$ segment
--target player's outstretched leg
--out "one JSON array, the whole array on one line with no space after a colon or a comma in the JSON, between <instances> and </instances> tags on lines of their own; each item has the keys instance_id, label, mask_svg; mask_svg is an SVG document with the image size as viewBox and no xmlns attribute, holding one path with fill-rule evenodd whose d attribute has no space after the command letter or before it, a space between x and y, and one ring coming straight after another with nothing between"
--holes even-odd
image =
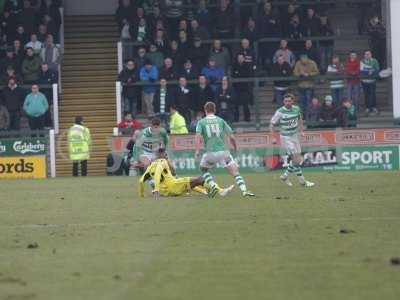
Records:
<instances>
[{"instance_id":1,"label":"player's outstretched leg","mask_svg":"<svg viewBox=\"0 0 400 300\"><path fill-rule=\"evenodd\" d=\"M212 176L208 171L208 169L202 169L203 174L202 177L204 184L208 191L208 196L212 198L213 198L217 195L218 191L218 189L217 185Z\"/></svg>"},{"instance_id":2,"label":"player's outstretched leg","mask_svg":"<svg viewBox=\"0 0 400 300\"><path fill-rule=\"evenodd\" d=\"M242 196L247 197L252 197L256 195L254 194L248 190L244 179L240 174L238 168L238 167L234 161L231 161L226 167L226 168L230 174L231 175L234 177L236 185L238 186L242 193Z\"/></svg>"},{"instance_id":3,"label":"player's outstretched leg","mask_svg":"<svg viewBox=\"0 0 400 300\"><path fill-rule=\"evenodd\" d=\"M293 186L292 182L289 179L289 175L292 173L294 173L294 169L292 164L292 160L290 160L290 161L287 168L284 172L280 177L280 178L283 182L289 186Z\"/></svg>"},{"instance_id":4,"label":"player's outstretched leg","mask_svg":"<svg viewBox=\"0 0 400 300\"><path fill-rule=\"evenodd\" d=\"M301 166L302 162L301 163L301 158L297 157L296 158L293 165L293 171L296 175L300 184L305 187L311 187L315 185L313 182L307 181L304 177Z\"/></svg>"}]
</instances>

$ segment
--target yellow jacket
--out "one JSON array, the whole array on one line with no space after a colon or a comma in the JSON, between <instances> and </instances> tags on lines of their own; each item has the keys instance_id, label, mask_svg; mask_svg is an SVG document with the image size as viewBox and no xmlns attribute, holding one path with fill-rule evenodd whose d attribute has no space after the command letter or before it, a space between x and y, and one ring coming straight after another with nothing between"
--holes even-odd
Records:
<instances>
[{"instance_id":1,"label":"yellow jacket","mask_svg":"<svg viewBox=\"0 0 400 300\"><path fill-rule=\"evenodd\" d=\"M183 116L178 113L179 112L174 112L170 117L170 134L188 134L188 130L186 126L186 122Z\"/></svg>"}]
</instances>

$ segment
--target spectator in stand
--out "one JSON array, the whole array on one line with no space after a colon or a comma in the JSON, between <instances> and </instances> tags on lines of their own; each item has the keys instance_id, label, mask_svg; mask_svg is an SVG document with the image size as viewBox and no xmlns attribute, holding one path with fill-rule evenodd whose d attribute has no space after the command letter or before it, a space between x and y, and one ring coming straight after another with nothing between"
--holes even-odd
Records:
<instances>
[{"instance_id":1,"label":"spectator in stand","mask_svg":"<svg viewBox=\"0 0 400 300\"><path fill-rule=\"evenodd\" d=\"M193 19L190 24L191 24L191 36L194 37L198 37L203 40L206 40L210 38L210 36L208 30L204 27L199 24L198 20L194 19Z\"/></svg>"},{"instance_id":2,"label":"spectator in stand","mask_svg":"<svg viewBox=\"0 0 400 300\"><path fill-rule=\"evenodd\" d=\"M271 71L271 76L276 77L288 77L292 76L292 68L289 63L285 61L285 59L283 55L279 55L275 63L273 65ZM283 105L283 100L284 96L288 91L289 85L290 87L290 83L291 82L282 80L284 81L279 80L281 81L274 81L274 98L279 107Z\"/></svg>"},{"instance_id":3,"label":"spectator in stand","mask_svg":"<svg viewBox=\"0 0 400 300\"><path fill-rule=\"evenodd\" d=\"M233 115L235 110L235 118L239 113L239 107L238 98L234 88L233 88L228 79L225 75L222 80L222 84L218 89L216 93L216 97L217 113L218 115L229 123L233 122Z\"/></svg>"},{"instance_id":4,"label":"spectator in stand","mask_svg":"<svg viewBox=\"0 0 400 300\"><path fill-rule=\"evenodd\" d=\"M43 63L41 66L38 83L42 85L48 85L51 87L42 87L41 89L42 93L46 96L46 98L48 101L49 107L52 107L53 103L53 90L51 86L54 84L58 83L58 74L56 71L49 69L47 64ZM46 111L45 120L45 126L48 127L52 127L53 123L51 118L51 114L50 109Z\"/></svg>"},{"instance_id":5,"label":"spectator in stand","mask_svg":"<svg viewBox=\"0 0 400 300\"><path fill-rule=\"evenodd\" d=\"M310 6L307 10L307 14L305 19L303 21L304 30L305 36L318 36L320 32L319 33L320 25L320 20L316 15L315 10L311 7Z\"/></svg>"},{"instance_id":6,"label":"spectator in stand","mask_svg":"<svg viewBox=\"0 0 400 300\"><path fill-rule=\"evenodd\" d=\"M193 100L196 112L203 112L205 103L210 102L214 102L215 100L215 95L213 91L209 85L208 85L206 77L203 75L199 75L198 80L198 84L194 89Z\"/></svg>"},{"instance_id":7,"label":"spectator in stand","mask_svg":"<svg viewBox=\"0 0 400 300\"><path fill-rule=\"evenodd\" d=\"M171 135L180 134L188 134L188 130L186 126L186 122L184 117L179 113L175 104L170 105L170 120L169 125L170 133Z\"/></svg>"},{"instance_id":8,"label":"spectator in stand","mask_svg":"<svg viewBox=\"0 0 400 300\"><path fill-rule=\"evenodd\" d=\"M317 97L313 97L311 102L308 108L306 113L307 127L310 128L314 128L318 127L318 124L320 120L321 110L321 106Z\"/></svg>"},{"instance_id":9,"label":"spectator in stand","mask_svg":"<svg viewBox=\"0 0 400 300\"><path fill-rule=\"evenodd\" d=\"M146 113L147 117L151 117L154 115L153 104L154 96L157 88L154 82L158 80L158 71L156 67L152 65L151 60L146 60L143 67L140 70L140 80L143 81L150 82L142 87L142 101L146 109Z\"/></svg>"},{"instance_id":10,"label":"spectator in stand","mask_svg":"<svg viewBox=\"0 0 400 300\"><path fill-rule=\"evenodd\" d=\"M328 128L335 128L337 125L337 109L333 103L333 98L329 95L325 96L325 101L321 108L321 111L319 119L320 122L319 127Z\"/></svg>"},{"instance_id":11,"label":"spectator in stand","mask_svg":"<svg viewBox=\"0 0 400 300\"><path fill-rule=\"evenodd\" d=\"M23 82L23 80L20 74L16 73L16 72L12 66L10 66L12 65L8 66L6 71L3 75L2 77L1 84L6 85L8 84L9 78L13 78L15 79L17 84L22 84Z\"/></svg>"},{"instance_id":12,"label":"spectator in stand","mask_svg":"<svg viewBox=\"0 0 400 300\"><path fill-rule=\"evenodd\" d=\"M214 22L212 23L215 27L214 36L218 39L229 39L234 37L235 24L236 22L233 10L231 6L229 1L224 0L219 2L219 6L215 14Z\"/></svg>"},{"instance_id":13,"label":"spectator in stand","mask_svg":"<svg viewBox=\"0 0 400 300\"><path fill-rule=\"evenodd\" d=\"M304 44L304 48L302 49L301 54L303 54L307 55L307 57L316 62L316 63L318 67L320 63L320 59L318 51L314 46L312 41L310 40L306 40Z\"/></svg>"},{"instance_id":14,"label":"spectator in stand","mask_svg":"<svg viewBox=\"0 0 400 300\"><path fill-rule=\"evenodd\" d=\"M294 3L289 3L288 7L287 5L287 10L283 13L280 19L280 21L282 28L282 32L283 36L288 37L289 35L289 26L292 19L294 15L300 15L300 12Z\"/></svg>"},{"instance_id":15,"label":"spectator in stand","mask_svg":"<svg viewBox=\"0 0 400 300\"><path fill-rule=\"evenodd\" d=\"M198 7L195 14L195 18L199 21L200 26L206 27L209 33L210 31L213 23L212 22L212 18L211 14L207 8L206 5L206 0L199 0L198 3Z\"/></svg>"},{"instance_id":16,"label":"spectator in stand","mask_svg":"<svg viewBox=\"0 0 400 300\"><path fill-rule=\"evenodd\" d=\"M321 37L325 37L327 38L332 37L332 39L319 41L320 60L320 64L321 70L325 71L333 55L334 43L334 32L330 22L328 18L325 14L320 17L320 24L319 33Z\"/></svg>"},{"instance_id":17,"label":"spectator in stand","mask_svg":"<svg viewBox=\"0 0 400 300\"><path fill-rule=\"evenodd\" d=\"M354 105L351 101L352 100L345 99L342 104L338 111L338 117L337 115L338 121L338 126L346 128L347 127L356 127L357 118L356 109Z\"/></svg>"},{"instance_id":18,"label":"spectator in stand","mask_svg":"<svg viewBox=\"0 0 400 300\"><path fill-rule=\"evenodd\" d=\"M376 79L380 70L379 62L374 58L372 56L372 52L368 50L369 51L365 51L364 58L360 63L360 74L363 76L369 76L370 78L361 80L362 85L365 99L365 113L367 116L371 113L376 114L380 113L376 107Z\"/></svg>"},{"instance_id":19,"label":"spectator in stand","mask_svg":"<svg viewBox=\"0 0 400 300\"><path fill-rule=\"evenodd\" d=\"M55 47L53 36L49 34L46 39L46 43L41 51L41 57L42 61L48 64L49 68L55 71L58 71L58 67L60 63L61 59L61 56L60 51L56 45Z\"/></svg>"},{"instance_id":20,"label":"spectator in stand","mask_svg":"<svg viewBox=\"0 0 400 300\"><path fill-rule=\"evenodd\" d=\"M146 60L146 52L147 52L145 47L141 46L142 47L139 47L137 51L137 55L134 61L135 63L136 68L139 70L143 67Z\"/></svg>"},{"instance_id":21,"label":"spectator in stand","mask_svg":"<svg viewBox=\"0 0 400 300\"><path fill-rule=\"evenodd\" d=\"M25 29L27 33L27 34L31 34L34 32L37 21L36 18L36 14L35 10L31 5L31 1L29 0L24 0L23 3L23 8L18 15L19 22Z\"/></svg>"},{"instance_id":22,"label":"spectator in stand","mask_svg":"<svg viewBox=\"0 0 400 300\"><path fill-rule=\"evenodd\" d=\"M199 121L203 118L204 118L204 112L202 111L197 111L195 117L190 124L189 131L193 133L197 132L196 131L196 128Z\"/></svg>"},{"instance_id":23,"label":"spectator in stand","mask_svg":"<svg viewBox=\"0 0 400 300\"><path fill-rule=\"evenodd\" d=\"M136 119L133 118L133 115L129 112L125 112L124 119L120 122L118 124L118 128L121 129L128 129L132 130L132 133L137 130L141 129L142 127L142 125L140 121Z\"/></svg>"},{"instance_id":24,"label":"spectator in stand","mask_svg":"<svg viewBox=\"0 0 400 300\"><path fill-rule=\"evenodd\" d=\"M221 41L222 40L214 40L213 45L211 49L210 55L209 57L215 61L216 66L221 68L223 69L225 73L227 73L231 64L231 56L228 49L227 48L222 46Z\"/></svg>"},{"instance_id":25,"label":"spectator in stand","mask_svg":"<svg viewBox=\"0 0 400 300\"><path fill-rule=\"evenodd\" d=\"M42 47L43 46L41 42L37 40L37 36L34 32L31 36L30 42L28 42L25 46L25 48L32 48L34 52L35 56L36 55L40 54Z\"/></svg>"},{"instance_id":26,"label":"spectator in stand","mask_svg":"<svg viewBox=\"0 0 400 300\"><path fill-rule=\"evenodd\" d=\"M201 70L207 63L208 56L208 52L206 47L202 45L201 39L198 37L194 37L193 45L189 50L188 56L194 66L199 70Z\"/></svg>"},{"instance_id":27,"label":"spectator in stand","mask_svg":"<svg viewBox=\"0 0 400 300\"><path fill-rule=\"evenodd\" d=\"M121 82L123 86L122 90L123 104L123 111L126 113L130 113L136 115L137 103L140 98L140 89L136 86L132 85L139 81L138 71L133 60L128 60L124 69L120 73L117 80Z\"/></svg>"},{"instance_id":28,"label":"spectator in stand","mask_svg":"<svg viewBox=\"0 0 400 300\"><path fill-rule=\"evenodd\" d=\"M250 48L250 41L247 39L242 39L241 42L241 46L238 53L243 55L245 60L245 63L250 65L253 70L257 69L256 68L256 61L257 63L255 52L254 50Z\"/></svg>"},{"instance_id":29,"label":"spectator in stand","mask_svg":"<svg viewBox=\"0 0 400 300\"><path fill-rule=\"evenodd\" d=\"M183 115L185 119L187 124L190 124L192 116L193 111L194 112L195 108L195 104L193 101L193 92L189 86L188 87L187 81L185 77L180 77L179 80L179 85L176 89L174 95L174 100L175 98L174 104L175 104L178 111Z\"/></svg>"},{"instance_id":30,"label":"spectator in stand","mask_svg":"<svg viewBox=\"0 0 400 300\"><path fill-rule=\"evenodd\" d=\"M300 103L303 112L307 112L307 107L311 100L313 96L314 92L314 80L308 78L314 76L319 75L319 71L317 66L315 62L306 56L308 55L302 54L299 61L296 63L293 74L299 77L298 86L299 89Z\"/></svg>"},{"instance_id":31,"label":"spectator in stand","mask_svg":"<svg viewBox=\"0 0 400 300\"><path fill-rule=\"evenodd\" d=\"M162 24L163 26L162 30L164 31L165 30L164 25L167 22L165 17L162 15L161 10L159 6L153 6L153 10L151 14L149 16L149 23L151 28L158 30L157 28L157 24ZM160 27L159 29L161 29Z\"/></svg>"},{"instance_id":32,"label":"spectator in stand","mask_svg":"<svg viewBox=\"0 0 400 300\"><path fill-rule=\"evenodd\" d=\"M29 126L31 130L43 130L45 125L45 117L46 113L49 108L48 102L46 96L40 92L39 93L39 88L37 84L33 84L31 90L32 92L26 96L23 107L23 109L27 116L29 122Z\"/></svg>"},{"instance_id":33,"label":"spectator in stand","mask_svg":"<svg viewBox=\"0 0 400 300\"><path fill-rule=\"evenodd\" d=\"M55 43L60 43L60 41L59 34L62 21L62 17L60 12L60 8L62 5L61 0L52 0L48 10L48 14L50 17L50 21L46 23L51 23L51 30L49 30L50 34L52 34L54 38Z\"/></svg>"},{"instance_id":34,"label":"spectator in stand","mask_svg":"<svg viewBox=\"0 0 400 300\"><path fill-rule=\"evenodd\" d=\"M160 52L155 44L150 44L149 48L149 52L146 54L146 58L150 60L154 66L155 65L159 70L163 67L164 63L164 56L162 52Z\"/></svg>"},{"instance_id":35,"label":"spectator in stand","mask_svg":"<svg viewBox=\"0 0 400 300\"><path fill-rule=\"evenodd\" d=\"M134 8L131 4L130 0L121 0L123 1L119 1L119 5L115 13L117 22L119 27L120 32L121 31L123 26L124 20L130 20L131 16L133 16L135 12L134 13Z\"/></svg>"},{"instance_id":36,"label":"spectator in stand","mask_svg":"<svg viewBox=\"0 0 400 300\"><path fill-rule=\"evenodd\" d=\"M340 105L344 96L344 91L345 85L344 80L340 78L341 79L338 79L330 80L330 86L332 98L335 105ZM340 57L336 55L332 57L332 62L328 67L326 74L330 76L332 76L339 77L339 76L343 77L345 74L345 70L344 66L340 61Z\"/></svg>"},{"instance_id":37,"label":"spectator in stand","mask_svg":"<svg viewBox=\"0 0 400 300\"><path fill-rule=\"evenodd\" d=\"M199 72L197 68L192 64L190 60L187 60L184 64L179 76L181 77L185 77L187 80L192 81L190 80L195 80L198 78L199 74Z\"/></svg>"},{"instance_id":38,"label":"spectator in stand","mask_svg":"<svg viewBox=\"0 0 400 300\"><path fill-rule=\"evenodd\" d=\"M47 35L49 34L47 30L47 26L43 24L40 24L38 28L37 39L39 41L43 44L42 45L45 43Z\"/></svg>"},{"instance_id":39,"label":"spectator in stand","mask_svg":"<svg viewBox=\"0 0 400 300\"><path fill-rule=\"evenodd\" d=\"M276 38L282 35L281 28L278 17L273 13L272 4L269 2L265 2L263 6L263 10L259 15L256 22L257 30L257 34L258 38ZM260 56L261 64L265 69L270 70L270 66L272 65L271 59L273 55L273 50L278 46L276 42L264 42L260 44Z\"/></svg>"},{"instance_id":40,"label":"spectator in stand","mask_svg":"<svg viewBox=\"0 0 400 300\"><path fill-rule=\"evenodd\" d=\"M154 111L157 117L166 125L167 125L169 109L174 100L173 93L170 88L169 89L167 85L167 81L165 78L161 78L160 81L160 87L158 88L153 101Z\"/></svg>"},{"instance_id":41,"label":"spectator in stand","mask_svg":"<svg viewBox=\"0 0 400 300\"><path fill-rule=\"evenodd\" d=\"M8 10L4 10L2 15L0 18L0 26L1 30L5 35L6 41L9 43L15 40L15 36L16 36L15 32L15 28L17 28L17 20L15 16L16 15L12 13Z\"/></svg>"},{"instance_id":42,"label":"spectator in stand","mask_svg":"<svg viewBox=\"0 0 400 300\"><path fill-rule=\"evenodd\" d=\"M172 40L170 43L170 47L167 53L166 57L168 57L172 59L174 63L175 66L179 66L182 65L185 60L185 55L180 51L178 42L176 40Z\"/></svg>"},{"instance_id":43,"label":"spectator in stand","mask_svg":"<svg viewBox=\"0 0 400 300\"><path fill-rule=\"evenodd\" d=\"M130 23L137 27L141 19L145 19L145 16L143 7L139 6L138 8L137 6L135 12L131 17Z\"/></svg>"},{"instance_id":44,"label":"spectator in stand","mask_svg":"<svg viewBox=\"0 0 400 300\"><path fill-rule=\"evenodd\" d=\"M178 78L178 76L176 70L174 66L173 60L169 57L168 56L165 60L164 58L164 65L161 69L160 72L160 76L161 78L165 78L167 81L171 81L179 79Z\"/></svg>"},{"instance_id":45,"label":"spectator in stand","mask_svg":"<svg viewBox=\"0 0 400 300\"><path fill-rule=\"evenodd\" d=\"M239 82L232 84L238 96L235 98L235 102L233 102L235 108L234 121L237 122L239 121L239 111L241 105L244 113L244 120L249 123L250 119L250 113L249 106L252 102L253 95L252 82ZM234 64L232 72L232 77L239 79L249 78L254 76L254 71L251 64L245 63L245 58L243 54L239 54L237 57L237 62Z\"/></svg>"},{"instance_id":46,"label":"spectator in stand","mask_svg":"<svg viewBox=\"0 0 400 300\"><path fill-rule=\"evenodd\" d=\"M151 31L149 27L146 22L146 18L140 18L138 22L136 23L131 24L129 31L131 37L133 41L138 42L147 42L149 39L151 35Z\"/></svg>"},{"instance_id":47,"label":"spectator in stand","mask_svg":"<svg viewBox=\"0 0 400 300\"><path fill-rule=\"evenodd\" d=\"M254 44L254 43L258 38L257 27L256 29L256 24L253 18L249 18L248 22L247 20L247 25L245 29L243 30L241 34L242 38L248 39L252 48Z\"/></svg>"},{"instance_id":48,"label":"spectator in stand","mask_svg":"<svg viewBox=\"0 0 400 300\"><path fill-rule=\"evenodd\" d=\"M18 87L14 78L10 78L8 82L8 86L3 89L2 94L2 98L7 109L10 115L10 130L20 130L20 125L21 111L24 101L24 96L25 98L24 91L19 87Z\"/></svg>"},{"instance_id":49,"label":"spectator in stand","mask_svg":"<svg viewBox=\"0 0 400 300\"><path fill-rule=\"evenodd\" d=\"M188 40L188 35L186 31L180 30L182 31L179 31L178 50L179 50L181 57L180 58L178 67L181 68L183 63L185 62L188 56L189 48L190 48L190 44Z\"/></svg>"},{"instance_id":50,"label":"spectator in stand","mask_svg":"<svg viewBox=\"0 0 400 300\"><path fill-rule=\"evenodd\" d=\"M21 69L22 63L25 57L25 53L26 51L22 46L20 40L16 40L13 42L14 48L14 57L16 58L17 66L16 70L20 73Z\"/></svg>"},{"instance_id":51,"label":"spectator in stand","mask_svg":"<svg viewBox=\"0 0 400 300\"><path fill-rule=\"evenodd\" d=\"M369 43L372 53L382 67L386 67L386 30L383 24L379 20L378 16L374 16L374 17L370 19L369 24L367 28L367 32L369 36Z\"/></svg>"},{"instance_id":52,"label":"spectator in stand","mask_svg":"<svg viewBox=\"0 0 400 300\"><path fill-rule=\"evenodd\" d=\"M6 50L6 56L0 60L0 70L1 74L4 74L6 71L8 67L12 67L15 71L18 67L18 63L16 58L14 54L14 51L12 47L7 47Z\"/></svg>"},{"instance_id":53,"label":"spectator in stand","mask_svg":"<svg viewBox=\"0 0 400 300\"><path fill-rule=\"evenodd\" d=\"M10 12L14 14L18 14L23 8L23 3L22 1L6 0L4 4L4 10L10 11Z\"/></svg>"},{"instance_id":54,"label":"spectator in stand","mask_svg":"<svg viewBox=\"0 0 400 300\"><path fill-rule=\"evenodd\" d=\"M159 51L163 53L163 55L166 55L167 53L168 47L169 47L167 39L165 35L165 31L163 29L159 29L157 30L156 31L155 37L153 41L153 42L157 47Z\"/></svg>"},{"instance_id":55,"label":"spectator in stand","mask_svg":"<svg viewBox=\"0 0 400 300\"><path fill-rule=\"evenodd\" d=\"M300 18L297 14L293 16L291 21L288 27L288 35L290 39L299 40L303 38L306 34L304 26L300 23ZM301 49L303 45L303 41L293 41L295 42L291 42L291 48L294 52L296 56L301 50Z\"/></svg>"},{"instance_id":56,"label":"spectator in stand","mask_svg":"<svg viewBox=\"0 0 400 300\"><path fill-rule=\"evenodd\" d=\"M40 58L38 56L34 55L33 49L29 47L29 48L26 49L26 56L22 64L22 73L24 80L25 83L35 83L38 81L40 72L41 64Z\"/></svg>"},{"instance_id":57,"label":"spectator in stand","mask_svg":"<svg viewBox=\"0 0 400 300\"><path fill-rule=\"evenodd\" d=\"M10 115L6 107L3 103L3 101L0 101L0 132L8 130L10 126Z\"/></svg>"},{"instance_id":58,"label":"spectator in stand","mask_svg":"<svg viewBox=\"0 0 400 300\"><path fill-rule=\"evenodd\" d=\"M168 36L171 38L176 39L178 34L177 29L179 25L179 23L183 16L184 12L183 3L184 5L183 0L163 0L161 4L162 4L162 10L167 20L168 30Z\"/></svg>"},{"instance_id":59,"label":"spectator in stand","mask_svg":"<svg viewBox=\"0 0 400 300\"><path fill-rule=\"evenodd\" d=\"M284 59L284 61L288 63L291 67L292 68L294 67L296 63L296 59L295 56L292 51L288 49L288 44L287 40L281 40L280 44L280 48L275 52L273 59L273 63L276 63L278 58L278 57L282 56Z\"/></svg>"},{"instance_id":60,"label":"spectator in stand","mask_svg":"<svg viewBox=\"0 0 400 300\"><path fill-rule=\"evenodd\" d=\"M224 74L224 69L220 67L217 67L216 64L214 57L210 57L209 60L208 65L203 68L201 72L201 74L205 76L210 84L210 86L214 93L215 93L220 85L219 82L224 77L225 73Z\"/></svg>"},{"instance_id":61,"label":"spectator in stand","mask_svg":"<svg viewBox=\"0 0 400 300\"><path fill-rule=\"evenodd\" d=\"M21 25L19 25L16 30L16 32L15 39L20 41L21 43L21 44L25 45L29 40L29 36L25 31L24 27Z\"/></svg>"},{"instance_id":62,"label":"spectator in stand","mask_svg":"<svg viewBox=\"0 0 400 300\"><path fill-rule=\"evenodd\" d=\"M347 80L347 98L352 101L352 102L358 110L359 106L360 86L360 62L359 60L356 52L352 51L351 53L350 51L349 57L346 64L346 67L345 71L346 75L347 76L351 77Z\"/></svg>"}]
</instances>

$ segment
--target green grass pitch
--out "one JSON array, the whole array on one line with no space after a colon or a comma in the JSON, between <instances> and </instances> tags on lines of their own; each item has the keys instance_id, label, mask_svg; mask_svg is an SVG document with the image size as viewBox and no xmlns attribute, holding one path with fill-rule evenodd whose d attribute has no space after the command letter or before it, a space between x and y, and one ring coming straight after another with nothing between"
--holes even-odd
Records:
<instances>
[{"instance_id":1,"label":"green grass pitch","mask_svg":"<svg viewBox=\"0 0 400 300\"><path fill-rule=\"evenodd\" d=\"M137 199L137 186L133 178L122 177L17 181L0 181L0 300L6 300L145 299L195 300L214 299L259 299L286 300L290 299L325 300L335 299L400 300L400 266L391 264L391 257L400 257L400 178L398 172L356 172L350 173L308 173L307 177L318 184L313 188L288 187L279 182L278 173L245 175L248 184L258 197L242 199L237 190L228 198L209 199L200 195L178 198L167 198L156 201L149 196L143 200ZM218 181L225 185L232 181L228 176L217 176Z\"/></svg>"}]
</instances>

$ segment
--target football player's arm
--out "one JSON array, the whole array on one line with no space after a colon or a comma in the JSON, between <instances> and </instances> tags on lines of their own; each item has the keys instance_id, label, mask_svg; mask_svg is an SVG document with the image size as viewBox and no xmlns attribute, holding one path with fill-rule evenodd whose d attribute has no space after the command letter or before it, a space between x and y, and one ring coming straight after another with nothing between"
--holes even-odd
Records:
<instances>
[{"instance_id":1,"label":"football player's arm","mask_svg":"<svg viewBox=\"0 0 400 300\"><path fill-rule=\"evenodd\" d=\"M270 126L269 128L272 136L272 142L274 145L277 141L276 137L275 136L276 132L275 127L279 124L280 116L279 112L276 112L272 118L271 117Z\"/></svg>"},{"instance_id":2,"label":"football player's arm","mask_svg":"<svg viewBox=\"0 0 400 300\"><path fill-rule=\"evenodd\" d=\"M171 173L173 176L176 176L176 171L171 161L169 160L167 160Z\"/></svg>"},{"instance_id":3,"label":"football player's arm","mask_svg":"<svg viewBox=\"0 0 400 300\"><path fill-rule=\"evenodd\" d=\"M160 185L162 172L164 168L162 163L158 163L154 172L154 176L153 178L154 182L154 186L153 193L158 192L159 192L160 188Z\"/></svg>"},{"instance_id":4,"label":"football player's arm","mask_svg":"<svg viewBox=\"0 0 400 300\"><path fill-rule=\"evenodd\" d=\"M143 174L139 181L139 197L144 197L144 192L145 184L144 179L146 178L147 172L144 173L146 174Z\"/></svg>"},{"instance_id":5,"label":"football player's arm","mask_svg":"<svg viewBox=\"0 0 400 300\"><path fill-rule=\"evenodd\" d=\"M200 133L196 133L195 138L195 158L198 158L199 156L202 143L202 138Z\"/></svg>"},{"instance_id":6,"label":"football player's arm","mask_svg":"<svg viewBox=\"0 0 400 300\"><path fill-rule=\"evenodd\" d=\"M304 122L302 117L300 114L299 119L299 131L300 135L304 135Z\"/></svg>"},{"instance_id":7,"label":"football player's arm","mask_svg":"<svg viewBox=\"0 0 400 300\"><path fill-rule=\"evenodd\" d=\"M229 139L235 153L237 152L237 142L235 137L233 133L232 132L229 136Z\"/></svg>"}]
</instances>

